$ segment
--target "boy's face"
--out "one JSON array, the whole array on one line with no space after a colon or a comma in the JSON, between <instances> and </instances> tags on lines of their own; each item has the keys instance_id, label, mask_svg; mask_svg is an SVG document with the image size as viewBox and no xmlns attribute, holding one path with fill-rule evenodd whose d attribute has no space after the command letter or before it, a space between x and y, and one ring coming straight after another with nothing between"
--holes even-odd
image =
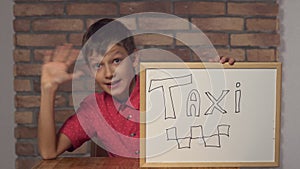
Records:
<instances>
[{"instance_id":1,"label":"boy's face","mask_svg":"<svg viewBox=\"0 0 300 169\"><path fill-rule=\"evenodd\" d=\"M138 60L137 56L128 56L128 54L124 47L117 45L108 48L104 56L100 56L95 53L89 58L90 65L92 66L92 70L94 70L94 76L97 83L103 91L113 96L117 100L122 102L127 100L135 84L135 79L134 81L135 73L135 68L138 64Z\"/></svg>"}]
</instances>

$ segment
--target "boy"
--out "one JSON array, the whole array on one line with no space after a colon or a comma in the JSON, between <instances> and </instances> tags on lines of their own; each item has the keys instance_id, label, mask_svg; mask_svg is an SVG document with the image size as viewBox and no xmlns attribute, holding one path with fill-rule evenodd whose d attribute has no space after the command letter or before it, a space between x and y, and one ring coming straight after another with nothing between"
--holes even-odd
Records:
<instances>
[{"instance_id":1,"label":"boy","mask_svg":"<svg viewBox=\"0 0 300 169\"><path fill-rule=\"evenodd\" d=\"M74 55L75 50L68 44L58 47L53 54L48 53L45 57L45 62L42 68L41 85L41 104L38 125L38 136L40 153L43 159L51 159L55 158L62 153L67 150L71 151L77 148L92 137L96 137L107 150L110 157L120 156L138 158L139 156L139 77L135 75L135 69L138 65L138 56L134 53L136 49L131 32L122 24L112 19L101 19L95 23L88 29L83 38L83 42L84 46L82 51L85 59L89 66L95 80L103 92L92 94L83 100L76 114L70 117L64 124L57 135L55 131L54 110L54 100L57 89L61 84L83 75L82 71L71 74L67 73L69 66L74 63L75 59L69 56ZM234 59L225 57L221 57L220 62L234 64ZM100 29L105 28L108 24L110 28L105 31L96 32ZM123 36L124 40L119 41Z\"/></svg>"}]
</instances>

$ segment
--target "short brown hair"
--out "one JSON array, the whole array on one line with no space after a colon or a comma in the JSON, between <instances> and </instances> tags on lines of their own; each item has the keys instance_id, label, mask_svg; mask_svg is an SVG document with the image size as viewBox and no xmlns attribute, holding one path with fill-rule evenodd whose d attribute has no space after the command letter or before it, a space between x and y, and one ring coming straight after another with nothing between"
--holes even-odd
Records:
<instances>
[{"instance_id":1,"label":"short brown hair","mask_svg":"<svg viewBox=\"0 0 300 169\"><path fill-rule=\"evenodd\" d=\"M114 44L119 45L125 48L128 54L129 55L133 53L136 48L132 34L132 32L123 24L119 21L114 19L105 18L99 20L90 26L84 35L82 39L82 52L87 63L88 63L88 58L94 50L98 53L103 55L105 53L108 46Z\"/></svg>"}]
</instances>

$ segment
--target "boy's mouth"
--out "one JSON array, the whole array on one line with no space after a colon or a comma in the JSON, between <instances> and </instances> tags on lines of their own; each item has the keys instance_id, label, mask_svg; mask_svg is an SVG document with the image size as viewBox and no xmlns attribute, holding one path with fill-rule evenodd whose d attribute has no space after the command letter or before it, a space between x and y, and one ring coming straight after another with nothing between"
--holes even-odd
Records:
<instances>
[{"instance_id":1,"label":"boy's mouth","mask_svg":"<svg viewBox=\"0 0 300 169\"><path fill-rule=\"evenodd\" d=\"M117 87L118 87L118 86L121 81L122 80L115 80L115 81L108 83L107 84L108 88L113 89Z\"/></svg>"}]
</instances>

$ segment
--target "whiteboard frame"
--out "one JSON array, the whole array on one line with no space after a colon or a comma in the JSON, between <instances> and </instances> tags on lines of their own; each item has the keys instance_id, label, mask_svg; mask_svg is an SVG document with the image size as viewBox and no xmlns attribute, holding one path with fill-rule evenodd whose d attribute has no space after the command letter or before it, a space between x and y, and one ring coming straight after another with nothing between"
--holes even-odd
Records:
<instances>
[{"instance_id":1,"label":"whiteboard frame","mask_svg":"<svg viewBox=\"0 0 300 169\"><path fill-rule=\"evenodd\" d=\"M182 63L176 62L141 62L140 65L140 129L140 167L204 167L278 167L280 158L280 124L281 100L282 66L281 62L238 62L233 65L216 63L208 62L186 62ZM145 141L146 133L146 117L145 113L146 111L146 69L164 69L166 68L199 69L276 69L276 95L275 132L275 147L274 145L275 154L274 161L270 162L206 162L180 162L176 163L172 162L160 163L147 163L145 155L146 153L146 145Z\"/></svg>"}]
</instances>

